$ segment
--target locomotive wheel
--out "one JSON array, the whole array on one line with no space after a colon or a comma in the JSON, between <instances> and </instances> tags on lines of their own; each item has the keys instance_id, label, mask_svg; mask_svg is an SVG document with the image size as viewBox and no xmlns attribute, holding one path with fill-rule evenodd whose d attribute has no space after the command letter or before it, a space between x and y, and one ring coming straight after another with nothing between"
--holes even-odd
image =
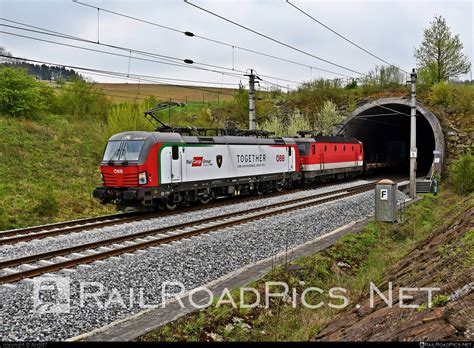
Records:
<instances>
[{"instance_id":1,"label":"locomotive wheel","mask_svg":"<svg viewBox=\"0 0 474 348\"><path fill-rule=\"evenodd\" d=\"M211 196L209 195L202 195L204 196L200 196L199 200L201 204L208 204L211 200Z\"/></svg>"},{"instance_id":2,"label":"locomotive wheel","mask_svg":"<svg viewBox=\"0 0 474 348\"><path fill-rule=\"evenodd\" d=\"M178 205L174 202L170 200L167 200L165 204L166 209L170 211L175 210L177 206Z\"/></svg>"}]
</instances>

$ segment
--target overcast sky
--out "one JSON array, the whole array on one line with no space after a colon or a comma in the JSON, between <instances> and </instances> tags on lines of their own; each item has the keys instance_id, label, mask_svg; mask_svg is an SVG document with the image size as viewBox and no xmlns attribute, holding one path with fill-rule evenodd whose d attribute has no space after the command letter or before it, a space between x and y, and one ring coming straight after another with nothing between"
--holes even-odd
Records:
<instances>
[{"instance_id":1,"label":"overcast sky","mask_svg":"<svg viewBox=\"0 0 474 348\"><path fill-rule=\"evenodd\" d=\"M422 41L423 31L436 14L444 16L453 33L459 33L464 46L464 52L473 60L473 1L366 1L314 1L292 0L294 4L305 10L316 18L380 57L408 71L415 66L413 50ZM309 80L313 76L335 77L335 75L237 50L233 56L231 48L138 22L100 11L99 42L215 65L232 69L233 59L235 69L242 70L253 68L260 74L295 81ZM349 44L299 12L283 0L212 1L189 0L198 5L312 54L357 71L365 73L381 62ZM308 65L356 77L355 73L333 66L287 48L251 33L195 8L179 0L118 0L108 1L84 0L86 3L206 37L274 55ZM189 69L152 62L139 61L40 42L0 33L0 44L15 56L62 64L134 74L229 83L238 83L239 79L217 73ZM91 40L97 41L97 10L77 4L69 0L0 0L0 17ZM128 55L128 53L105 47L36 34L3 27L1 30ZM126 82L123 80L93 76L95 81ZM281 84L288 85L285 81L277 80ZM468 74L461 78L470 78Z\"/></svg>"}]
</instances>

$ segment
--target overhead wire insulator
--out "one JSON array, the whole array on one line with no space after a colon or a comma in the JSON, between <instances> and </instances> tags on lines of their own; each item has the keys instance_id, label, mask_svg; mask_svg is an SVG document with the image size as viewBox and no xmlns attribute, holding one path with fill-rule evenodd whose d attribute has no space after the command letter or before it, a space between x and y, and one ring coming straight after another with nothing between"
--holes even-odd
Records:
<instances>
[{"instance_id":1,"label":"overhead wire insulator","mask_svg":"<svg viewBox=\"0 0 474 348\"><path fill-rule=\"evenodd\" d=\"M191 37L195 36L194 35L194 33L187 31L183 33L186 34L184 35Z\"/></svg>"},{"instance_id":2,"label":"overhead wire insulator","mask_svg":"<svg viewBox=\"0 0 474 348\"><path fill-rule=\"evenodd\" d=\"M189 59L184 59L184 62L187 64L193 64L194 63L193 60Z\"/></svg>"}]
</instances>

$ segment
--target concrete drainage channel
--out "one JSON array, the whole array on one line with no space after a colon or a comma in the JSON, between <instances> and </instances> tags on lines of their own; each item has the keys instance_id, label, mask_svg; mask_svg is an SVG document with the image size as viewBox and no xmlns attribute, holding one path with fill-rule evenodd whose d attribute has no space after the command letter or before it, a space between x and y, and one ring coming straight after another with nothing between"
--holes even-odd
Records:
<instances>
[{"instance_id":1,"label":"concrete drainage channel","mask_svg":"<svg viewBox=\"0 0 474 348\"><path fill-rule=\"evenodd\" d=\"M312 206L236 226L201 236L115 258L67 271L56 273L68 279L70 299L68 313L58 314L40 314L34 306L32 295L34 286L33 281L23 281L17 284L15 289L0 288L0 296L3 306L3 317L2 340L63 340L128 317L144 310L143 303L147 306L161 303L160 284L166 281L178 281L183 283L187 290L197 287L224 276L241 268L255 263L283 251L286 247L293 248L330 232L336 228L356 220L364 219L373 212L373 192L368 192L316 206ZM90 298L80 298L80 288L85 284L93 283L102 289L103 296L99 296L100 301ZM107 301L112 292L123 299L134 299L124 307L122 303Z\"/></svg>"}]
</instances>

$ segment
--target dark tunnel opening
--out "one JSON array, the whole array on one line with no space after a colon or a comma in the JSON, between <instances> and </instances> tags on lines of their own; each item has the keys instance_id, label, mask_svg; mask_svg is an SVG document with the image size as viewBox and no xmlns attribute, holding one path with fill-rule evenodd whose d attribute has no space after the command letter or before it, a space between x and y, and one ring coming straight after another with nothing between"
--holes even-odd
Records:
<instances>
[{"instance_id":1,"label":"dark tunnel opening","mask_svg":"<svg viewBox=\"0 0 474 348\"><path fill-rule=\"evenodd\" d=\"M409 167L410 145L410 108L408 105L396 104L385 104L372 107L362 112L349 120L342 130L346 136L352 136L363 142L366 162L371 163L388 162L397 163L396 167L392 167L393 171L408 173ZM427 119L417 110L417 146L418 150L417 167L417 176L422 176L427 175L431 167L433 160L433 150L435 150L435 138L433 130Z\"/></svg>"}]
</instances>

